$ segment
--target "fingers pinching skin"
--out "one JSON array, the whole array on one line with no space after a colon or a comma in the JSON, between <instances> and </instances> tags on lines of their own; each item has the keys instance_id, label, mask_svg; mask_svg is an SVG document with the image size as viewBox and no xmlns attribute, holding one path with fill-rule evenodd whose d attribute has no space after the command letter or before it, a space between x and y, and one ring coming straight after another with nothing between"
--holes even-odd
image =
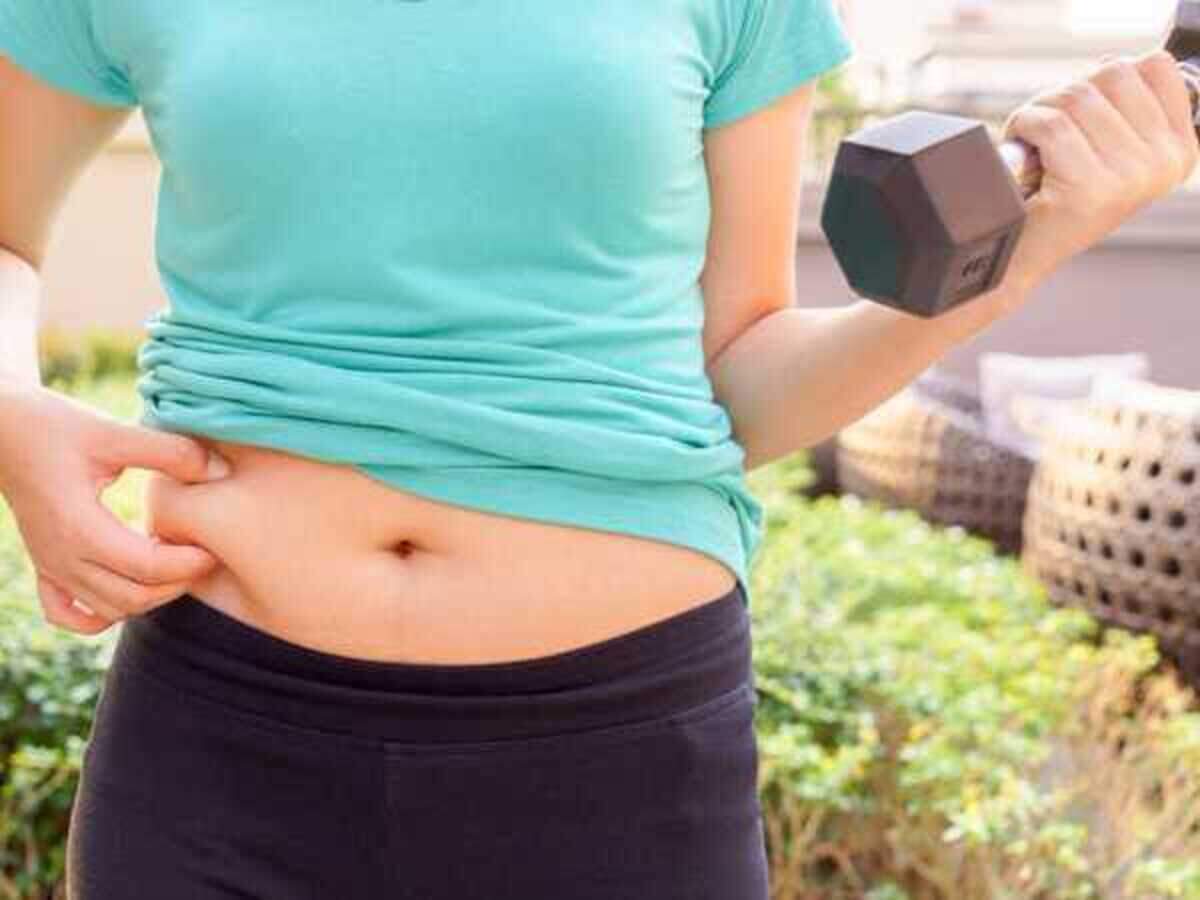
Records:
<instances>
[{"instance_id":1,"label":"fingers pinching skin","mask_svg":"<svg viewBox=\"0 0 1200 900\"><path fill-rule=\"evenodd\" d=\"M219 562L214 555L199 546L166 543L129 528L106 508L95 503L92 515L88 515L83 531L86 536L86 546L79 547L79 558L122 575L131 581L144 585L164 585L195 580L211 571Z\"/></svg>"},{"instance_id":2,"label":"fingers pinching skin","mask_svg":"<svg viewBox=\"0 0 1200 900\"><path fill-rule=\"evenodd\" d=\"M73 605L73 598L66 592L43 574L39 573L37 579L37 586L44 617L50 623L64 629L87 635L95 635L112 626L113 622L98 615L91 615Z\"/></svg>"},{"instance_id":3,"label":"fingers pinching skin","mask_svg":"<svg viewBox=\"0 0 1200 900\"><path fill-rule=\"evenodd\" d=\"M128 617L130 613L93 591L76 576L62 578L59 587L73 602L77 606L82 606L84 612L100 617L112 623L116 623Z\"/></svg>"},{"instance_id":4,"label":"fingers pinching skin","mask_svg":"<svg viewBox=\"0 0 1200 900\"><path fill-rule=\"evenodd\" d=\"M150 585L137 582L109 569L91 562L84 562L75 573L76 582L83 588L83 600L91 606L91 599L104 605L99 611L110 617L122 618L145 613L178 597L186 591L188 582L169 582L164 584Z\"/></svg>"},{"instance_id":5,"label":"fingers pinching skin","mask_svg":"<svg viewBox=\"0 0 1200 900\"><path fill-rule=\"evenodd\" d=\"M4 430L5 454L19 462L0 471L0 483L37 576L37 589L46 621L80 634L96 634L118 621L179 597L188 586L213 570L220 562L204 547L166 543L122 522L96 494L128 467L148 468L180 483L207 483L228 476L231 470L202 440L130 425L101 414L69 396L41 387L14 394L22 410L10 420L29 424Z\"/></svg>"},{"instance_id":6,"label":"fingers pinching skin","mask_svg":"<svg viewBox=\"0 0 1200 900\"><path fill-rule=\"evenodd\" d=\"M100 446L95 448L97 458L114 467L132 467L159 471L179 481L187 483L202 483L223 477L229 473L229 464L219 455L210 453L206 447L190 437L131 425L119 424L109 426L103 435Z\"/></svg>"}]
</instances>

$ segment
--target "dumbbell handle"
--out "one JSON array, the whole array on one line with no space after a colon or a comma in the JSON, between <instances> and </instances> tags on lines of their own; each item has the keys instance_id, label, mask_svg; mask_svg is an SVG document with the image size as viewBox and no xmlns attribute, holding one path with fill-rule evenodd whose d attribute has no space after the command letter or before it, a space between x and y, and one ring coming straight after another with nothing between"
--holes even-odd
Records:
<instances>
[{"instance_id":1,"label":"dumbbell handle","mask_svg":"<svg viewBox=\"0 0 1200 900\"><path fill-rule=\"evenodd\" d=\"M1036 148L1019 139L1013 139L1003 143L998 148L1001 157L1014 179L1023 197L1027 200L1039 191L1042 185L1044 170L1040 156ZM1179 63L1179 68L1185 79L1192 101L1193 117L1198 129L1200 129L1200 58Z\"/></svg>"}]
</instances>

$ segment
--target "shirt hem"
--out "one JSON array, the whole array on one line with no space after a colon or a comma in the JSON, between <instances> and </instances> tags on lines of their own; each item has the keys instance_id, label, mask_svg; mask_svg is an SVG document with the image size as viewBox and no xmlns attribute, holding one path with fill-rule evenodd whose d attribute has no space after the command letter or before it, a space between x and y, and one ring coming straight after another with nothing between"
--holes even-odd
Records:
<instances>
[{"instance_id":1,"label":"shirt hem","mask_svg":"<svg viewBox=\"0 0 1200 900\"><path fill-rule=\"evenodd\" d=\"M837 51L824 59L796 68L795 57L786 57L783 63L771 72L774 78L754 92L731 98L721 106L705 108L702 126L705 130L727 124L765 108L795 90L838 68L852 57L853 51L849 44L839 44Z\"/></svg>"},{"instance_id":2,"label":"shirt hem","mask_svg":"<svg viewBox=\"0 0 1200 900\"><path fill-rule=\"evenodd\" d=\"M637 481L614 479L542 467L518 466L407 466L357 462L332 458L326 453L309 452L297 445L252 438L242 432L205 432L214 438L265 446L323 461L344 464L381 483L433 500L509 517L644 537L697 550L725 565L740 582L748 604L750 595L747 557L742 544L742 529L737 509L717 488L697 481ZM139 417L142 425L186 434L190 432L157 417L147 404Z\"/></svg>"},{"instance_id":3,"label":"shirt hem","mask_svg":"<svg viewBox=\"0 0 1200 900\"><path fill-rule=\"evenodd\" d=\"M136 108L139 104L137 99L115 90L101 89L94 83L70 73L60 66L52 64L19 41L13 40L11 34L0 38L0 54L6 56L18 67L54 88L83 98L99 105L128 109Z\"/></svg>"}]
</instances>

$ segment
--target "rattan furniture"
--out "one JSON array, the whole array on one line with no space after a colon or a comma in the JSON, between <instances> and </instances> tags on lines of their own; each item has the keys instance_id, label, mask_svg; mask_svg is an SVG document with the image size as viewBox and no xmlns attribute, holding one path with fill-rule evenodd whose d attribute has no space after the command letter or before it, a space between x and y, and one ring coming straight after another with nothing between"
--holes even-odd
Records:
<instances>
[{"instance_id":1,"label":"rattan furniture","mask_svg":"<svg viewBox=\"0 0 1200 900\"><path fill-rule=\"evenodd\" d=\"M1034 465L1033 459L1018 449L1001 446L986 435L978 389L968 381L931 369L909 386L838 435L838 479L841 490L891 507L913 509L929 521L943 525L956 525L993 542L999 551L1012 554L1020 553L1026 496Z\"/></svg>"},{"instance_id":2,"label":"rattan furniture","mask_svg":"<svg viewBox=\"0 0 1200 900\"><path fill-rule=\"evenodd\" d=\"M1177 662L1190 682L1200 683L1200 394L1133 382L1116 393L1079 402L1077 416L1065 417L1043 439L1043 450L1032 481L1024 528L1023 566L1043 583L1057 602L1083 607L1103 622L1158 636L1160 648Z\"/></svg>"}]
</instances>

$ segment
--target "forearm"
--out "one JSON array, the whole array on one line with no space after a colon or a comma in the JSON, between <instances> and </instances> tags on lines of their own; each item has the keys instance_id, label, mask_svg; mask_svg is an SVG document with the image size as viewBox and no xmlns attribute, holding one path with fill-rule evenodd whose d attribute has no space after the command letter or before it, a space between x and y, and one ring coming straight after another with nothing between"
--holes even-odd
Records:
<instances>
[{"instance_id":1,"label":"forearm","mask_svg":"<svg viewBox=\"0 0 1200 900\"><path fill-rule=\"evenodd\" d=\"M935 319L920 319L865 300L847 307L814 309L788 308L761 319L732 342L708 369L716 397L731 417L734 435L746 452L745 469L750 470L819 443L858 420L905 387L955 345L970 338L1022 303L1029 288L1012 280L1003 287Z\"/></svg>"},{"instance_id":2,"label":"forearm","mask_svg":"<svg viewBox=\"0 0 1200 900\"><path fill-rule=\"evenodd\" d=\"M0 246L0 383L17 384L41 384L37 347L38 320L41 294L41 280L39 272L23 259Z\"/></svg>"}]
</instances>

